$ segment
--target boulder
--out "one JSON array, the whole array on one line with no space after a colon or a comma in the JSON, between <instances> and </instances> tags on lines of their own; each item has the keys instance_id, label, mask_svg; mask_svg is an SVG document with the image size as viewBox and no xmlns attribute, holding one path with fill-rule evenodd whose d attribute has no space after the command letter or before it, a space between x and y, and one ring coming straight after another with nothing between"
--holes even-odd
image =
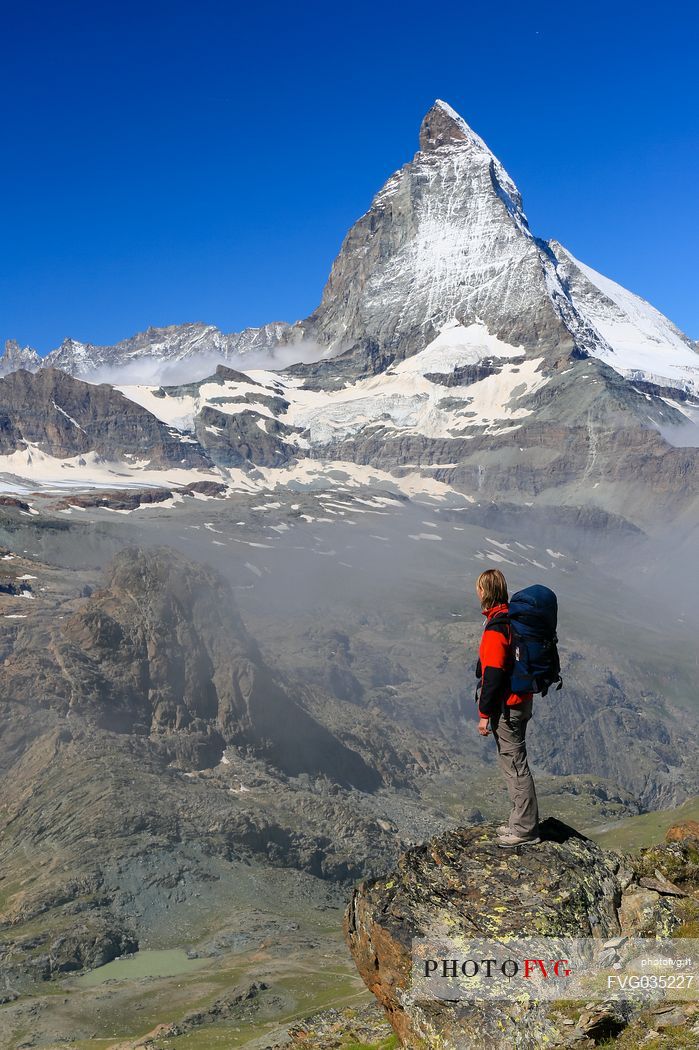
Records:
<instances>
[{"instance_id":1,"label":"boulder","mask_svg":"<svg viewBox=\"0 0 699 1050\"><path fill-rule=\"evenodd\" d=\"M566 936L593 936L605 941L621 932L617 913L622 897L618 876L619 860L559 821L551 819L542 823L542 844L505 852L498 847L492 824L455 828L403 853L395 870L386 877L364 880L354 890L345 914L344 929L346 940L362 978L383 1007L402 1044L410 1048L468 1049L553 1046L561 1029L544 1005L501 1001L492 1002L419 1000L410 992L413 938L428 936L435 927L446 927L465 937Z\"/></svg>"}]
</instances>

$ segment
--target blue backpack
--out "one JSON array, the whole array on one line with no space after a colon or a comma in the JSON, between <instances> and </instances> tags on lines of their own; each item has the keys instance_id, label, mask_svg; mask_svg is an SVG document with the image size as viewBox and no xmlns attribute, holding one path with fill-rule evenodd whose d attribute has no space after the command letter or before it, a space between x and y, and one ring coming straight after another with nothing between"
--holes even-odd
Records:
<instances>
[{"instance_id":1,"label":"blue backpack","mask_svg":"<svg viewBox=\"0 0 699 1050\"><path fill-rule=\"evenodd\" d=\"M556 594L544 585L533 585L517 592L510 598L508 618L511 628L511 638L513 662L511 682L511 691L520 694L531 692L545 696L551 686L557 683L557 690L561 689L563 683L560 673L560 662L557 647L557 616L558 606Z\"/></svg>"}]
</instances>

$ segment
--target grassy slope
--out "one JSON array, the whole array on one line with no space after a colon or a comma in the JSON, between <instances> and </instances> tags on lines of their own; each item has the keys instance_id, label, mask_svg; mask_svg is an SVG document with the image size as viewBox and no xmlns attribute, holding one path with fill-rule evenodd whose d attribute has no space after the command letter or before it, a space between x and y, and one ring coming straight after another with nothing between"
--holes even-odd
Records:
<instances>
[{"instance_id":1,"label":"grassy slope","mask_svg":"<svg viewBox=\"0 0 699 1050\"><path fill-rule=\"evenodd\" d=\"M699 797L693 797L676 809L652 812L628 818L617 823L609 824L587 829L585 833L605 848L627 851L649 846L663 841L666 832L672 825L685 820L699 820Z\"/></svg>"}]
</instances>

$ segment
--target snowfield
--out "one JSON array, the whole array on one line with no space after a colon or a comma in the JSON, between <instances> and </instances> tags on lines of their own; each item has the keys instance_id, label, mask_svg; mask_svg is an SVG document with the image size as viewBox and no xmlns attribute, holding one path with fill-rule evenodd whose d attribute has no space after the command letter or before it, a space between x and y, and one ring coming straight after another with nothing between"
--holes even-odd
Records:
<instances>
[{"instance_id":1,"label":"snowfield","mask_svg":"<svg viewBox=\"0 0 699 1050\"><path fill-rule=\"evenodd\" d=\"M509 424L531 413L517 402L549 382L541 369L543 358L525 358L521 347L511 346L492 336L481 322L463 326L452 319L425 349L385 372L330 390L304 389L302 378L263 370L248 370L249 382L201 383L197 395L161 396L152 388L123 386L121 392L170 425L185 431L192 431L196 415L207 404L229 415L249 410L267 418L277 418L298 431L297 445L321 447L357 434L365 428L379 426L402 432L442 438L463 436L473 428L483 428L488 432L502 432L501 423ZM448 387L428 379L428 375L450 375L457 367L494 360L501 370L475 383ZM262 402L231 400L248 394L256 398L262 393L289 401L289 409L278 415ZM460 400L467 415L462 420L452 402Z\"/></svg>"},{"instance_id":2,"label":"snowfield","mask_svg":"<svg viewBox=\"0 0 699 1050\"><path fill-rule=\"evenodd\" d=\"M674 387L699 397L699 354L690 341L673 323L649 303L576 259L570 252L556 245L555 250L563 256L564 264L573 268L569 293L576 308L603 338L604 344L589 351L631 381L644 380L662 386Z\"/></svg>"},{"instance_id":3,"label":"snowfield","mask_svg":"<svg viewBox=\"0 0 699 1050\"><path fill-rule=\"evenodd\" d=\"M48 455L35 445L30 445L26 448L0 457L0 490L23 493L39 488L54 491L97 488L130 489L144 487L165 487L185 485L198 480L222 481L220 472L188 468L153 469L148 460L110 462L93 452L63 459Z\"/></svg>"}]
</instances>

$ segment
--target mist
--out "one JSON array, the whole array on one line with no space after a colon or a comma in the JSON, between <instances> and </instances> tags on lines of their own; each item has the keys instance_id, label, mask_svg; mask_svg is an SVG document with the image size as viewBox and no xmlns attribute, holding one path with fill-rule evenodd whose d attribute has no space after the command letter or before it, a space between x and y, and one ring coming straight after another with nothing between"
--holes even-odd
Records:
<instances>
[{"instance_id":1,"label":"mist","mask_svg":"<svg viewBox=\"0 0 699 1050\"><path fill-rule=\"evenodd\" d=\"M568 625L575 635L608 643L613 651L617 639L651 630L653 645L694 639L696 628L696 594L699 589L699 529L689 521L684 530L680 523L653 533L571 527L524 508L497 523L479 524L477 509L447 507L430 498L399 501L372 511L333 489L327 491L236 493L224 502L188 500L171 509L151 507L115 517L107 511L81 515L61 524L60 530L23 526L23 545L37 557L68 567L104 568L117 550L127 546L169 546L221 573L241 595L242 604L263 610L268 622L305 614L320 617L323 608L340 617L352 608L399 616L405 602L435 603L480 624L479 608L473 589L476 576L489 565L504 570L511 592L534 583L545 583L558 593L563 637ZM289 509L292 503L312 520L305 521ZM0 540L12 547L13 534L3 531ZM340 499L348 508L343 517L336 509Z\"/></svg>"},{"instance_id":2,"label":"mist","mask_svg":"<svg viewBox=\"0 0 699 1050\"><path fill-rule=\"evenodd\" d=\"M484 750L473 721L460 719L461 706L472 712L473 666L483 622L474 586L480 571L492 566L504 571L511 592L538 582L555 590L559 603L559 642L565 686L562 692L537 699L532 751L542 775L606 777L648 809L674 805L699 789L699 764L693 765L693 745L680 743L681 725L696 718L696 595L699 584L696 529L666 528L651 536L624 528L570 526L536 507L490 514L485 525L478 505L456 506L429 496L372 501L369 490L338 490L337 483L325 490L281 489L233 494L224 501L186 499L171 509L155 506L120 515L92 510L65 517L55 529L26 522L21 531L21 546L40 561L83 572L89 566L98 589L109 561L123 548L169 548L218 573L230 586L245 627L256 641L268 666L295 690L321 724L354 726L362 747L378 732L389 748L415 733L447 769L458 770L464 784L476 783L494 756ZM626 739L629 722L644 726L640 739ZM18 536L3 530L0 542L15 549Z\"/></svg>"},{"instance_id":3,"label":"mist","mask_svg":"<svg viewBox=\"0 0 699 1050\"><path fill-rule=\"evenodd\" d=\"M241 371L260 369L278 371L295 364L316 362L327 356L327 351L314 341L302 341L288 345L282 345L269 352L249 351L243 354L227 355L221 352L201 352L186 358L171 361L154 356L146 356L115 366L104 366L93 369L79 378L93 384L107 383L117 386L135 385L154 386L172 386L199 381L213 374L219 365Z\"/></svg>"}]
</instances>

